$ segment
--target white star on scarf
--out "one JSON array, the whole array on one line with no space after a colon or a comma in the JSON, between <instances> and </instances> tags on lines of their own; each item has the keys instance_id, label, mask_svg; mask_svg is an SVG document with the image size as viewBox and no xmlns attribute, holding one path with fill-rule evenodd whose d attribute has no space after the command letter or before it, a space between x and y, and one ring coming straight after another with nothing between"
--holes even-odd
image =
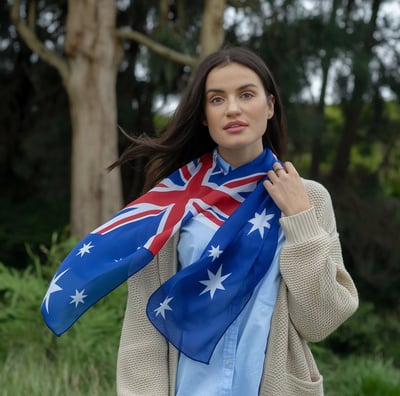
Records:
<instances>
[{"instance_id":1,"label":"white star on scarf","mask_svg":"<svg viewBox=\"0 0 400 396\"><path fill-rule=\"evenodd\" d=\"M209 291L210 293L211 298L212 300L217 289L221 290L225 290L224 285L223 287L222 282L228 278L231 274L231 273L222 276L221 271L222 273L222 263L216 274L213 274L210 270L206 270L208 271L209 280L198 281L207 287L199 294L201 295Z\"/></svg>"},{"instance_id":2,"label":"white star on scarf","mask_svg":"<svg viewBox=\"0 0 400 396\"><path fill-rule=\"evenodd\" d=\"M274 214L267 215L266 213L266 209L265 209L259 214L260 213L255 213L255 217L249 220L249 222L253 225L248 234L248 235L254 231L258 230L260 233L262 239L264 235L264 228L268 228L268 230L271 226L269 222L274 216Z\"/></svg>"},{"instance_id":3,"label":"white star on scarf","mask_svg":"<svg viewBox=\"0 0 400 396\"><path fill-rule=\"evenodd\" d=\"M169 310L170 311L174 310L169 306L169 301L170 303L173 299L173 297L166 297L164 301L162 302L158 308L154 309L154 313L155 311L157 317L160 313L164 320L165 318L165 311Z\"/></svg>"},{"instance_id":4,"label":"white star on scarf","mask_svg":"<svg viewBox=\"0 0 400 396\"><path fill-rule=\"evenodd\" d=\"M82 258L84 254L88 253L88 254L90 253L90 249L94 247L94 244L93 246L91 240L88 244L84 243L83 247L80 248L78 254L77 252L76 256L80 255Z\"/></svg>"},{"instance_id":5,"label":"white star on scarf","mask_svg":"<svg viewBox=\"0 0 400 396\"><path fill-rule=\"evenodd\" d=\"M70 301L70 305L71 304L75 303L75 308L77 307L79 303L85 304L84 303L84 298L88 296L83 294L85 290L86 289L82 289L79 293L77 289L76 288L75 295L74 295L69 296L73 299Z\"/></svg>"},{"instance_id":6,"label":"white star on scarf","mask_svg":"<svg viewBox=\"0 0 400 396\"><path fill-rule=\"evenodd\" d=\"M208 250L210 258L211 256L213 261L219 257L222 253L224 251L220 250L219 244L217 247L211 246L211 248L212 249Z\"/></svg>"},{"instance_id":7,"label":"white star on scarf","mask_svg":"<svg viewBox=\"0 0 400 396\"><path fill-rule=\"evenodd\" d=\"M45 304L46 310L48 314L49 312L49 307L48 309L50 295L55 292L57 292L63 290L56 282L70 269L68 268L60 274L52 279L43 301Z\"/></svg>"}]
</instances>

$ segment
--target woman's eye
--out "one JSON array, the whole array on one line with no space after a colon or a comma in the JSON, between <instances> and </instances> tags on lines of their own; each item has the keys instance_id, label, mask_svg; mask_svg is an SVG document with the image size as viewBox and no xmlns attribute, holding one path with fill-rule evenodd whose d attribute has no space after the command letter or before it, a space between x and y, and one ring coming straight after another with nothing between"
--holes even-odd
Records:
<instances>
[{"instance_id":1,"label":"woman's eye","mask_svg":"<svg viewBox=\"0 0 400 396\"><path fill-rule=\"evenodd\" d=\"M218 103L222 102L222 98L220 97L213 97L210 99L210 103Z\"/></svg>"},{"instance_id":2,"label":"woman's eye","mask_svg":"<svg viewBox=\"0 0 400 396\"><path fill-rule=\"evenodd\" d=\"M241 97L245 99L249 99L255 96L254 95L254 94L250 92L245 92L241 94Z\"/></svg>"}]
</instances>

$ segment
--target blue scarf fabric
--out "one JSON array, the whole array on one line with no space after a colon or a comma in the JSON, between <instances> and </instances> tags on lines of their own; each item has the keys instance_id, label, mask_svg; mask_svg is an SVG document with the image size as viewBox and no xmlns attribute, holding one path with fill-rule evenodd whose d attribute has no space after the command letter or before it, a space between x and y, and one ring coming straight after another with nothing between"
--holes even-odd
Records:
<instances>
[{"instance_id":1,"label":"blue scarf fabric","mask_svg":"<svg viewBox=\"0 0 400 396\"><path fill-rule=\"evenodd\" d=\"M216 345L226 330L239 314L249 300L255 287L266 273L274 257L278 240L280 211L266 191L262 183L276 159L271 150L265 149L263 153L254 160L224 175L212 154L206 154L177 170L148 192L128 205L107 222L87 235L66 257L51 281L42 303L41 311L47 325L56 335L60 335L70 328L87 309L149 263L165 244L188 220L197 215L219 228L199 259L193 264L178 272L158 288L149 299L147 307L148 318L161 334L180 351L195 360L208 363Z\"/></svg>"}]
</instances>

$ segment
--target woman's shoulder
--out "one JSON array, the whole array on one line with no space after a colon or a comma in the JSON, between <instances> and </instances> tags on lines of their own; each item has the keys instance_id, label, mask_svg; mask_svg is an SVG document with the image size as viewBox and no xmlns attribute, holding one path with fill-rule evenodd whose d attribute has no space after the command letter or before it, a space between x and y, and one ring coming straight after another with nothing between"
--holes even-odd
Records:
<instances>
[{"instance_id":1,"label":"woman's shoulder","mask_svg":"<svg viewBox=\"0 0 400 396\"><path fill-rule=\"evenodd\" d=\"M331 196L328 190L324 185L317 181L303 178L303 183L308 195L312 205L315 209L318 218L334 217L334 210L332 201Z\"/></svg>"},{"instance_id":2,"label":"woman's shoulder","mask_svg":"<svg viewBox=\"0 0 400 396\"><path fill-rule=\"evenodd\" d=\"M326 200L326 199L330 200L330 194L327 188L321 183L315 180L302 178L303 183L306 190L311 200Z\"/></svg>"}]
</instances>

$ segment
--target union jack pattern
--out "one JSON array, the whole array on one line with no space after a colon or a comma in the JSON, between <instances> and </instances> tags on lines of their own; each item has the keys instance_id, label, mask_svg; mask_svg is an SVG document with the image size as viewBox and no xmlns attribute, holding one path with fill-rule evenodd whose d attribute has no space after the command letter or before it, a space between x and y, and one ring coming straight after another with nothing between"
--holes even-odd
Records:
<instances>
[{"instance_id":1,"label":"union jack pattern","mask_svg":"<svg viewBox=\"0 0 400 396\"><path fill-rule=\"evenodd\" d=\"M222 176L220 171L216 170L216 161L211 155L207 154L181 168L171 176L165 179L150 191L130 204L122 211L108 222L92 232L104 235L118 228L137 221L154 216L161 216L155 233L143 246L155 255L169 237L177 231L184 220L201 213L210 221L219 226L230 216L245 198L245 194L254 190L256 183L265 173L253 174L249 176L230 179L220 184Z\"/></svg>"}]
</instances>

